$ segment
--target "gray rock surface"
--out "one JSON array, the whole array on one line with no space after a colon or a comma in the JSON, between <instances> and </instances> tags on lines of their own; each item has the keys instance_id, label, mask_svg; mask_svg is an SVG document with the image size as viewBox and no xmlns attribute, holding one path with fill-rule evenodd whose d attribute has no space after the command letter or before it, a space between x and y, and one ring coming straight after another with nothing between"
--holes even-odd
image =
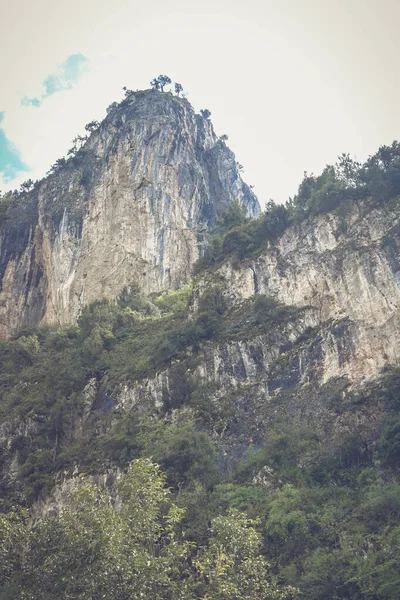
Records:
<instances>
[{"instance_id":1,"label":"gray rock surface","mask_svg":"<svg viewBox=\"0 0 400 600\"><path fill-rule=\"evenodd\" d=\"M145 406L162 411L166 404L175 404L183 376L193 380L195 389L204 389L209 413L214 416L210 425L221 453L229 463L242 455L248 444L247 440L262 436L271 419L282 410L311 423L329 443L341 438L347 431L371 431L371 440L376 436L377 424L382 416L382 407L366 401L354 422L332 411L331 404L344 393L368 388L378 382L383 368L399 364L400 357L400 207L393 211L377 209L360 218L355 212L349 220L347 230L343 230L339 219L331 214L308 220L300 226L288 229L276 246L266 249L258 258L232 263L226 260L218 270L207 274L196 282L195 297L216 284L223 290L230 305L239 305L257 293L272 296L284 304L298 310L298 314L272 328L271 331L242 340L203 344L194 364L190 357L183 365L175 364L148 380L121 387L118 400L123 412ZM176 376L179 368L179 382Z\"/></svg>"},{"instance_id":2,"label":"gray rock surface","mask_svg":"<svg viewBox=\"0 0 400 600\"><path fill-rule=\"evenodd\" d=\"M113 108L97 130L93 132L81 150L62 167L38 184L32 192L24 194L10 210L9 219L0 235L0 338L22 325L44 323L66 324L75 322L83 306L101 297L116 298L125 285L136 283L144 293L178 288L188 280L208 230L215 225L217 215L235 200L246 206L249 215L256 216L260 209L257 199L240 177L234 155L225 144L216 137L210 121L195 114L187 100L156 91L131 93L120 105Z\"/></svg>"}]
</instances>

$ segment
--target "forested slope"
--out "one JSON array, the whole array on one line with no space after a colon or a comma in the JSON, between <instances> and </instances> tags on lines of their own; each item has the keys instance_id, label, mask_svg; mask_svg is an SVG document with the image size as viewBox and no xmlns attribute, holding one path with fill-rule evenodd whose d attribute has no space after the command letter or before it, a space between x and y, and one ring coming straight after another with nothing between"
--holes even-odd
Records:
<instances>
[{"instance_id":1,"label":"forested slope","mask_svg":"<svg viewBox=\"0 0 400 600\"><path fill-rule=\"evenodd\" d=\"M360 166L345 156L318 177L306 175L295 198L285 206L270 205L258 219L250 219L238 203L232 203L219 219L207 249L196 265L193 280L178 290L144 295L135 283L125 286L116 301L101 299L85 307L75 326L25 327L0 344L0 369L2 466L1 577L4 598L205 598L288 598L359 600L396 600L400 594L400 493L399 470L400 449L399 290L400 150L395 142Z\"/></svg>"}]
</instances>

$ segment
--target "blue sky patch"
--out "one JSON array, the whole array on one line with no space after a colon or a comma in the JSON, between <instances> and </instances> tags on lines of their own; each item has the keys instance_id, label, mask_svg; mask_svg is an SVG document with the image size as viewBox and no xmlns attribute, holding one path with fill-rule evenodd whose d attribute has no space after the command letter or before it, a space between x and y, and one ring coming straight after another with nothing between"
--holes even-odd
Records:
<instances>
[{"instance_id":1,"label":"blue sky patch","mask_svg":"<svg viewBox=\"0 0 400 600\"><path fill-rule=\"evenodd\" d=\"M5 183L12 181L20 173L29 171L29 168L22 162L18 151L14 146L7 138L4 130L0 127L0 173ZM0 111L0 123L3 121L5 113Z\"/></svg>"},{"instance_id":2,"label":"blue sky patch","mask_svg":"<svg viewBox=\"0 0 400 600\"><path fill-rule=\"evenodd\" d=\"M41 101L37 98L29 98L26 96L22 98L21 102L21 106L25 106L23 107L29 106L38 107L41 105Z\"/></svg>"},{"instance_id":3,"label":"blue sky patch","mask_svg":"<svg viewBox=\"0 0 400 600\"><path fill-rule=\"evenodd\" d=\"M88 67L89 59L80 53L69 55L64 63L59 66L56 72L49 75L43 82L45 92L40 98L36 97L30 98L26 96L22 98L21 103L22 106L28 106L39 107L46 98L58 92L71 89L80 79Z\"/></svg>"}]
</instances>

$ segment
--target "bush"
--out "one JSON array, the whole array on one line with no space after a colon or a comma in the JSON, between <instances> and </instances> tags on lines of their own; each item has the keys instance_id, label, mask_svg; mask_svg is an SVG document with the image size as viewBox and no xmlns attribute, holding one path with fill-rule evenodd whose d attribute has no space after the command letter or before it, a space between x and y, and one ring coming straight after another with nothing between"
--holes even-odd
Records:
<instances>
[{"instance_id":1,"label":"bush","mask_svg":"<svg viewBox=\"0 0 400 600\"><path fill-rule=\"evenodd\" d=\"M143 426L140 438L143 444L145 455L152 456L165 472L169 483L176 491L181 485L188 486L197 481L206 489L210 489L218 481L219 476L216 464L216 454L214 446L207 434L197 430L191 421L179 424L154 423L143 421Z\"/></svg>"},{"instance_id":2,"label":"bush","mask_svg":"<svg viewBox=\"0 0 400 600\"><path fill-rule=\"evenodd\" d=\"M400 466L400 417L396 416L393 416L388 419L383 429L379 442L378 448L379 456L384 466L396 468Z\"/></svg>"}]
</instances>

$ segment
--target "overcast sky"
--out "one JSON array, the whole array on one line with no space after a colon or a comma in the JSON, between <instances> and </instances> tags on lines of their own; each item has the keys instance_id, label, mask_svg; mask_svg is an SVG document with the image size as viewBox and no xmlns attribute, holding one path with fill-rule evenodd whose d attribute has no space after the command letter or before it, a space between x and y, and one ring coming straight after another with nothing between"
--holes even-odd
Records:
<instances>
[{"instance_id":1,"label":"overcast sky","mask_svg":"<svg viewBox=\"0 0 400 600\"><path fill-rule=\"evenodd\" d=\"M208 108L217 134L228 134L229 145L244 168L244 180L253 185L261 203L271 198L281 202L295 194L304 171L319 173L327 163L335 162L337 155L346 151L363 161L381 145L400 138L399 83L400 37L398 33L400 2L396 0L211 0L192 2L188 0L67 0L1 0L0 32L0 189L16 188L23 180L41 178L49 167L71 147L71 140L93 119L101 120L109 103L123 98L121 88L139 89L148 88L150 79L162 73L181 83L195 109Z\"/></svg>"}]
</instances>

